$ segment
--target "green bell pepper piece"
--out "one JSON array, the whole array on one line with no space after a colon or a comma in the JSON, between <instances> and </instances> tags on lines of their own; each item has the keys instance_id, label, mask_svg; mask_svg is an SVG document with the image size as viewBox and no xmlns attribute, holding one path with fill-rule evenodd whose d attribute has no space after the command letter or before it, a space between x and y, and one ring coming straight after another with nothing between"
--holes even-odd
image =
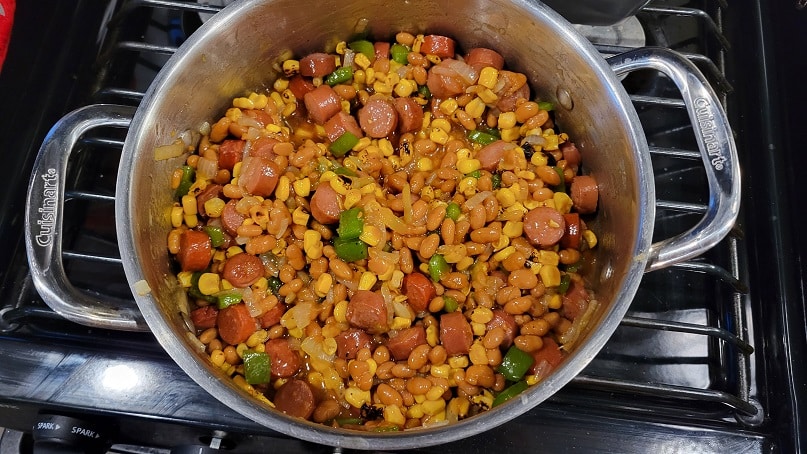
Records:
<instances>
[{"instance_id":1,"label":"green bell pepper piece","mask_svg":"<svg viewBox=\"0 0 807 454\"><path fill-rule=\"evenodd\" d=\"M251 350L245 350L243 354L244 372L246 382L252 385L269 383L271 379L271 359L268 353L262 352L258 352Z\"/></svg>"},{"instance_id":2,"label":"green bell pepper piece","mask_svg":"<svg viewBox=\"0 0 807 454\"><path fill-rule=\"evenodd\" d=\"M190 188L195 180L195 169L190 166L186 165L182 167L182 175L179 186L177 188L175 194L177 198L181 198L183 196L188 194Z\"/></svg>"},{"instance_id":3,"label":"green bell pepper piece","mask_svg":"<svg viewBox=\"0 0 807 454\"><path fill-rule=\"evenodd\" d=\"M349 239L345 239L340 237L336 237L333 242L334 249L338 257L343 260L348 262L352 262L368 258L368 253L367 244L357 238Z\"/></svg>"},{"instance_id":4,"label":"green bell pepper piece","mask_svg":"<svg viewBox=\"0 0 807 454\"><path fill-rule=\"evenodd\" d=\"M337 233L338 237L344 240L350 240L358 238L361 234L364 226L363 213L362 208L356 207L342 212L341 211L339 225L337 228Z\"/></svg>"},{"instance_id":5,"label":"green bell pepper piece","mask_svg":"<svg viewBox=\"0 0 807 454\"><path fill-rule=\"evenodd\" d=\"M210 236L211 240L211 245L215 248L220 247L224 242L224 233L222 228L217 226L210 225L204 227L203 230Z\"/></svg>"},{"instance_id":6,"label":"green bell pepper piece","mask_svg":"<svg viewBox=\"0 0 807 454\"><path fill-rule=\"evenodd\" d=\"M550 102L546 101L540 101L542 102L538 102L538 105L541 110L552 111L554 108L554 104Z\"/></svg>"},{"instance_id":7,"label":"green bell pepper piece","mask_svg":"<svg viewBox=\"0 0 807 454\"><path fill-rule=\"evenodd\" d=\"M529 387L525 381L520 381L505 389L496 396L493 401L492 406L495 407L509 400L527 389Z\"/></svg>"},{"instance_id":8,"label":"green bell pepper piece","mask_svg":"<svg viewBox=\"0 0 807 454\"><path fill-rule=\"evenodd\" d=\"M499 140L497 137L492 134L478 130L472 130L467 132L467 136L470 141L483 145L487 145Z\"/></svg>"},{"instance_id":9,"label":"green bell pepper piece","mask_svg":"<svg viewBox=\"0 0 807 454\"><path fill-rule=\"evenodd\" d=\"M345 66L337 69L325 77L324 81L327 85L332 86L346 82L350 80L353 76L353 69L349 66Z\"/></svg>"},{"instance_id":10,"label":"green bell pepper piece","mask_svg":"<svg viewBox=\"0 0 807 454\"><path fill-rule=\"evenodd\" d=\"M217 300L217 304L219 309L224 309L228 307L241 302L242 298L242 294L239 292L234 290L218 292L215 296Z\"/></svg>"},{"instance_id":11,"label":"green bell pepper piece","mask_svg":"<svg viewBox=\"0 0 807 454\"><path fill-rule=\"evenodd\" d=\"M372 61L375 57L375 49L373 43L367 40L359 40L348 43L348 47L352 50L363 54Z\"/></svg>"},{"instance_id":12,"label":"green bell pepper piece","mask_svg":"<svg viewBox=\"0 0 807 454\"><path fill-rule=\"evenodd\" d=\"M436 282L439 281L443 274L447 273L450 269L450 267L444 258L441 254L435 254L429 259L428 266L428 270L432 280Z\"/></svg>"},{"instance_id":13,"label":"green bell pepper piece","mask_svg":"<svg viewBox=\"0 0 807 454\"><path fill-rule=\"evenodd\" d=\"M402 65L408 64L408 60L407 58L410 50L407 46L400 44L393 44L390 49L392 60Z\"/></svg>"},{"instance_id":14,"label":"green bell pepper piece","mask_svg":"<svg viewBox=\"0 0 807 454\"><path fill-rule=\"evenodd\" d=\"M359 138L355 135L349 131L345 131L341 136L331 143L330 148L332 154L336 157L342 157L348 152L359 142Z\"/></svg>"},{"instance_id":15,"label":"green bell pepper piece","mask_svg":"<svg viewBox=\"0 0 807 454\"><path fill-rule=\"evenodd\" d=\"M444 308L445 312L453 312L457 310L458 308L458 303L456 299L452 297L443 296L444 304Z\"/></svg>"},{"instance_id":16,"label":"green bell pepper piece","mask_svg":"<svg viewBox=\"0 0 807 454\"><path fill-rule=\"evenodd\" d=\"M452 219L453 221L457 221L461 214L461 209L458 204L454 202L450 202L446 208L446 217Z\"/></svg>"},{"instance_id":17,"label":"green bell pepper piece","mask_svg":"<svg viewBox=\"0 0 807 454\"><path fill-rule=\"evenodd\" d=\"M533 356L519 349L515 346L511 346L503 358L501 363L497 370L499 372L509 381L520 381L535 361Z\"/></svg>"}]
</instances>

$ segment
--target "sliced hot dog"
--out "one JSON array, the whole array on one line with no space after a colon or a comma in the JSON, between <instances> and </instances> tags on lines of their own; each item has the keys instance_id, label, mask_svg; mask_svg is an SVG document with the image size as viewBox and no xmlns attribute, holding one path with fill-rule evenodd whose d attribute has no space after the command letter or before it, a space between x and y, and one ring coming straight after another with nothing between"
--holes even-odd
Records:
<instances>
[{"instance_id":1,"label":"sliced hot dog","mask_svg":"<svg viewBox=\"0 0 807 454\"><path fill-rule=\"evenodd\" d=\"M243 190L252 195L266 197L272 194L278 182L281 171L278 165L272 160L262 157L251 156L244 158L242 163L240 176L238 178L239 185Z\"/></svg>"},{"instance_id":2,"label":"sliced hot dog","mask_svg":"<svg viewBox=\"0 0 807 454\"><path fill-rule=\"evenodd\" d=\"M562 305L564 317L573 320L584 313L588 307L590 297L588 292L583 284L576 280L572 280L566 294L563 295L563 301Z\"/></svg>"},{"instance_id":3,"label":"sliced hot dog","mask_svg":"<svg viewBox=\"0 0 807 454\"><path fill-rule=\"evenodd\" d=\"M198 194L196 198L197 204L197 210L199 214L203 216L207 216L204 204L208 201L221 195L223 187L217 184L211 184L206 187L203 191Z\"/></svg>"},{"instance_id":4,"label":"sliced hot dog","mask_svg":"<svg viewBox=\"0 0 807 454\"><path fill-rule=\"evenodd\" d=\"M364 348L372 348L373 338L364 331L365 330L354 328L350 328L347 330L342 332L334 338L337 344L337 357L348 360L356 358L358 351Z\"/></svg>"},{"instance_id":5,"label":"sliced hot dog","mask_svg":"<svg viewBox=\"0 0 807 454\"><path fill-rule=\"evenodd\" d=\"M491 172L495 171L503 159L505 151L517 147L517 144L510 142L506 142L502 140L498 140L485 146L478 151L476 157L480 162L482 168Z\"/></svg>"},{"instance_id":6,"label":"sliced hot dog","mask_svg":"<svg viewBox=\"0 0 807 454\"><path fill-rule=\"evenodd\" d=\"M443 99L464 93L470 82L466 82L449 64L446 60L435 66L428 72L427 81L427 85L432 96Z\"/></svg>"},{"instance_id":7,"label":"sliced hot dog","mask_svg":"<svg viewBox=\"0 0 807 454\"><path fill-rule=\"evenodd\" d=\"M496 106L500 111L505 112L515 111L518 99L530 100L530 89L528 85L524 84L512 93L500 96Z\"/></svg>"},{"instance_id":8,"label":"sliced hot dog","mask_svg":"<svg viewBox=\"0 0 807 454\"><path fill-rule=\"evenodd\" d=\"M405 276L402 283L402 289L410 306L416 313L424 311L428 307L429 303L436 295L436 289L430 278L418 272L414 272Z\"/></svg>"},{"instance_id":9,"label":"sliced hot dog","mask_svg":"<svg viewBox=\"0 0 807 454\"><path fill-rule=\"evenodd\" d=\"M276 156L273 150L275 145L281 141L270 137L261 137L252 142L251 146L248 153L249 156L260 157L273 160Z\"/></svg>"},{"instance_id":10,"label":"sliced hot dog","mask_svg":"<svg viewBox=\"0 0 807 454\"><path fill-rule=\"evenodd\" d=\"M425 35L419 51L423 54L431 54L443 58L450 58L454 56L455 52L455 41L448 37L440 35Z\"/></svg>"},{"instance_id":11,"label":"sliced hot dog","mask_svg":"<svg viewBox=\"0 0 807 454\"><path fill-rule=\"evenodd\" d=\"M259 109L243 109L243 114L255 120L261 127L265 127L268 124L272 124L273 122L272 118L266 111Z\"/></svg>"},{"instance_id":12,"label":"sliced hot dog","mask_svg":"<svg viewBox=\"0 0 807 454\"><path fill-rule=\"evenodd\" d=\"M191 311L190 316L195 328L198 330L202 330L215 327L218 314L218 309L214 306L204 306Z\"/></svg>"},{"instance_id":13,"label":"sliced hot dog","mask_svg":"<svg viewBox=\"0 0 807 454\"><path fill-rule=\"evenodd\" d=\"M388 312L386 303L382 295L373 291L363 290L357 290L348 302L346 317L351 326L363 329L371 334L379 334L385 332L389 329Z\"/></svg>"},{"instance_id":14,"label":"sliced hot dog","mask_svg":"<svg viewBox=\"0 0 807 454\"><path fill-rule=\"evenodd\" d=\"M265 351L269 356L271 360L271 375L275 377L284 378L289 378L295 375L299 371L302 366L302 360L299 354L291 348L288 340L283 338L269 340L265 345Z\"/></svg>"},{"instance_id":15,"label":"sliced hot dog","mask_svg":"<svg viewBox=\"0 0 807 454\"><path fill-rule=\"evenodd\" d=\"M579 213L584 214L588 214L596 211L598 200L598 186L596 181L593 177L586 175L578 175L572 180L570 191L570 195L574 206Z\"/></svg>"},{"instance_id":16,"label":"sliced hot dog","mask_svg":"<svg viewBox=\"0 0 807 454\"><path fill-rule=\"evenodd\" d=\"M243 158L243 152L246 141L238 139L228 139L223 141L219 147L218 160L219 167L228 170L232 170L236 163L241 161Z\"/></svg>"},{"instance_id":17,"label":"sliced hot dog","mask_svg":"<svg viewBox=\"0 0 807 454\"><path fill-rule=\"evenodd\" d=\"M312 216L320 223L326 225L335 223L339 221L340 214L342 210L342 204L341 195L336 192L332 187L329 182L323 182L318 185L316 190L310 201L310 208Z\"/></svg>"},{"instance_id":18,"label":"sliced hot dog","mask_svg":"<svg viewBox=\"0 0 807 454\"><path fill-rule=\"evenodd\" d=\"M402 133L411 132L415 132L421 129L423 122L423 109L412 97L407 97L403 98L394 98L393 102L398 115L398 131Z\"/></svg>"},{"instance_id":19,"label":"sliced hot dog","mask_svg":"<svg viewBox=\"0 0 807 454\"><path fill-rule=\"evenodd\" d=\"M359 138L363 137L363 133L356 120L353 116L343 111L341 111L332 117L324 124L324 128L329 140L332 142L336 141L346 131L351 133Z\"/></svg>"},{"instance_id":20,"label":"sliced hot dog","mask_svg":"<svg viewBox=\"0 0 807 454\"><path fill-rule=\"evenodd\" d=\"M390 57L390 50L391 44L388 42L379 41L374 43L374 52L375 60L388 60Z\"/></svg>"},{"instance_id":21,"label":"sliced hot dog","mask_svg":"<svg viewBox=\"0 0 807 454\"><path fill-rule=\"evenodd\" d=\"M244 342L257 330L257 324L255 319L251 315L245 303L238 303L219 310L217 318L217 324L219 335L227 344L234 345Z\"/></svg>"},{"instance_id":22,"label":"sliced hot dog","mask_svg":"<svg viewBox=\"0 0 807 454\"><path fill-rule=\"evenodd\" d=\"M545 207L536 207L527 213L524 217L524 224L523 229L529 240L534 244L540 247L547 247L556 244L563 236L565 232L565 222L562 214L553 208Z\"/></svg>"},{"instance_id":23,"label":"sliced hot dog","mask_svg":"<svg viewBox=\"0 0 807 454\"><path fill-rule=\"evenodd\" d=\"M572 167L579 166L581 161L581 154L579 150L574 143L570 142L565 142L559 146L560 151L561 150L564 160L566 160L568 165Z\"/></svg>"},{"instance_id":24,"label":"sliced hot dog","mask_svg":"<svg viewBox=\"0 0 807 454\"><path fill-rule=\"evenodd\" d=\"M311 81L303 77L298 74L290 78L288 87L292 92L297 100L303 100L306 94L312 91L316 88Z\"/></svg>"},{"instance_id":25,"label":"sliced hot dog","mask_svg":"<svg viewBox=\"0 0 807 454\"><path fill-rule=\"evenodd\" d=\"M221 218L222 226L227 233L233 237L237 236L237 230L239 226L241 226L246 216L238 212L236 208L237 200L234 199L227 202L222 212Z\"/></svg>"},{"instance_id":26,"label":"sliced hot dog","mask_svg":"<svg viewBox=\"0 0 807 454\"><path fill-rule=\"evenodd\" d=\"M182 271L204 271L208 266L212 257L212 246L210 238L207 233L195 230L187 230L180 235L180 247L176 257L180 264Z\"/></svg>"},{"instance_id":27,"label":"sliced hot dog","mask_svg":"<svg viewBox=\"0 0 807 454\"><path fill-rule=\"evenodd\" d=\"M308 77L322 77L331 73L336 69L336 61L334 56L326 53L312 53L300 59L300 75Z\"/></svg>"},{"instance_id":28,"label":"sliced hot dog","mask_svg":"<svg viewBox=\"0 0 807 454\"><path fill-rule=\"evenodd\" d=\"M496 51L486 48L473 48L468 53L465 59L466 63L478 72L487 67L492 67L498 70L502 69L504 65L504 57Z\"/></svg>"},{"instance_id":29,"label":"sliced hot dog","mask_svg":"<svg viewBox=\"0 0 807 454\"><path fill-rule=\"evenodd\" d=\"M550 366L548 370L541 370L545 373L550 371L559 365L563 358L562 352L556 342L550 337L547 336L542 338L543 342L543 347L540 349L531 353L534 359L534 361L528 372L530 374L535 374L543 361L545 362Z\"/></svg>"},{"instance_id":30,"label":"sliced hot dog","mask_svg":"<svg viewBox=\"0 0 807 454\"><path fill-rule=\"evenodd\" d=\"M305 419L309 419L313 413L316 406L316 400L312 388L306 381L297 379L292 379L283 384L276 392L273 400L277 409L291 416L299 417Z\"/></svg>"},{"instance_id":31,"label":"sliced hot dog","mask_svg":"<svg viewBox=\"0 0 807 454\"><path fill-rule=\"evenodd\" d=\"M310 118L318 124L323 124L334 115L342 110L341 100L337 94L330 86L323 84L304 95L304 103Z\"/></svg>"},{"instance_id":32,"label":"sliced hot dog","mask_svg":"<svg viewBox=\"0 0 807 454\"><path fill-rule=\"evenodd\" d=\"M580 239L582 231L581 228L580 218L578 213L569 213L563 215L566 226L564 234L560 241L561 247L566 248L579 249L580 245Z\"/></svg>"},{"instance_id":33,"label":"sliced hot dog","mask_svg":"<svg viewBox=\"0 0 807 454\"><path fill-rule=\"evenodd\" d=\"M440 341L448 355L467 354L473 341L473 332L469 323L462 312L452 312L441 315L440 320Z\"/></svg>"},{"instance_id":34,"label":"sliced hot dog","mask_svg":"<svg viewBox=\"0 0 807 454\"><path fill-rule=\"evenodd\" d=\"M501 309L493 309L493 317L486 325L487 332L497 327L501 327L504 332L504 337L501 345L506 348L511 346L516 335L517 325L514 316Z\"/></svg>"},{"instance_id":35,"label":"sliced hot dog","mask_svg":"<svg viewBox=\"0 0 807 454\"><path fill-rule=\"evenodd\" d=\"M279 303L269 310L257 317L259 324L261 328L269 328L279 323L286 310L286 305Z\"/></svg>"},{"instance_id":36,"label":"sliced hot dog","mask_svg":"<svg viewBox=\"0 0 807 454\"><path fill-rule=\"evenodd\" d=\"M361 128L369 137L376 138L382 138L387 136L395 130L398 120L398 114L393 104L388 100L381 97L373 97L358 112L358 117Z\"/></svg>"},{"instance_id":37,"label":"sliced hot dog","mask_svg":"<svg viewBox=\"0 0 807 454\"><path fill-rule=\"evenodd\" d=\"M240 253L229 258L225 261L222 273L222 277L235 287L241 288L248 287L264 276L265 272L263 263L259 257L244 253Z\"/></svg>"},{"instance_id":38,"label":"sliced hot dog","mask_svg":"<svg viewBox=\"0 0 807 454\"><path fill-rule=\"evenodd\" d=\"M425 328L421 325L418 325L402 330L396 335L388 340L386 345L393 358L397 361L406 360L416 347L427 343Z\"/></svg>"}]
</instances>

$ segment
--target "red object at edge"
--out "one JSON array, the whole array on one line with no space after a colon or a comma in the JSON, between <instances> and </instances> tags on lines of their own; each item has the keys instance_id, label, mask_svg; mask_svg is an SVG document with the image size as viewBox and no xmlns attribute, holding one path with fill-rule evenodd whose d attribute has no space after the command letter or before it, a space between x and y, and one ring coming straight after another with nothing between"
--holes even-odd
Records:
<instances>
[{"instance_id":1,"label":"red object at edge","mask_svg":"<svg viewBox=\"0 0 807 454\"><path fill-rule=\"evenodd\" d=\"M15 0L0 0L0 71L2 71L3 61L4 63L10 40L15 8Z\"/></svg>"}]
</instances>

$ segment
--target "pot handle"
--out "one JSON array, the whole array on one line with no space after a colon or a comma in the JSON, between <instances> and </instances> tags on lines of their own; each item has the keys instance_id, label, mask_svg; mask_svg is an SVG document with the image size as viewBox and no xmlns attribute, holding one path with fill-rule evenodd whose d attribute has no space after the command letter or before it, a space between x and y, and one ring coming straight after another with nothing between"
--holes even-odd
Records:
<instances>
[{"instance_id":1,"label":"pot handle","mask_svg":"<svg viewBox=\"0 0 807 454\"><path fill-rule=\"evenodd\" d=\"M47 135L36 158L28 191L25 217L26 247L31 275L36 289L46 304L66 319L87 326L128 331L148 331L147 324L133 301L111 297L94 292L80 291L71 284L66 275L62 260L62 246L60 237L63 226L63 211L65 195L65 177L70 154L80 137L89 130L100 126L127 128L135 111L133 107L113 105L90 105L69 113L54 125Z\"/></svg>"},{"instance_id":2,"label":"pot handle","mask_svg":"<svg viewBox=\"0 0 807 454\"><path fill-rule=\"evenodd\" d=\"M648 47L626 52L609 58L608 62L618 75L642 69L654 69L664 74L674 82L680 91L695 133L696 139L705 167L710 194L707 210L703 218L691 229L678 235L652 244L649 249L646 271L656 270L698 256L721 241L733 226L740 208L740 172L735 143L726 115L717 96L697 67L679 53L663 48Z\"/></svg>"}]
</instances>

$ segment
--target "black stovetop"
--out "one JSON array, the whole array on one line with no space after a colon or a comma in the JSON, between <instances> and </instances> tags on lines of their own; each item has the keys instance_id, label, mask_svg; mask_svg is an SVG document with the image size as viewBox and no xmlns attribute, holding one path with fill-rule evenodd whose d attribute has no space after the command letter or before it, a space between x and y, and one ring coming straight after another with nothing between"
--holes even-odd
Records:
<instances>
[{"instance_id":1,"label":"black stovetop","mask_svg":"<svg viewBox=\"0 0 807 454\"><path fill-rule=\"evenodd\" d=\"M656 1L637 16L649 44L666 45L689 54L723 95L737 142L743 174L743 210L735 230L718 247L693 262L645 275L625 323L583 374L546 403L502 427L460 442L421 450L425 452L549 451L614 452L803 452L802 400L807 394L807 375L797 353L805 351L804 294L807 244L797 239L797 211L807 196L798 169L807 162L798 147L805 142L803 103L806 91L798 74L804 74L805 48L807 13L783 2L775 5L759 0L743 6L708 0L687 2ZM106 101L134 105L169 49L144 49L130 43L148 42L155 33L173 47L199 16L175 7L182 2L146 1L113 17L108 28L101 27L112 12L133 1L19 2L12 45L0 79L0 141L8 168L0 185L0 426L30 433L40 413L71 414L97 423L123 453L125 443L162 449L181 444L209 444L211 437L223 436L234 452L255 452L269 443L274 451L327 451L331 449L286 438L238 415L205 393L175 365L148 333L125 333L86 328L61 319L41 302L29 279L22 235L26 191L35 154L49 128L65 113L82 105ZM68 273L76 286L127 296L121 268L113 262L117 254L110 201L79 197L80 192L113 196L119 135L101 130L85 139L70 170L75 197L66 209L72 214L65 228ZM665 237L692 226L706 201L699 161L690 155L672 156L664 150L694 150L686 118L665 81L640 75L626 79L652 147L659 197L687 204L661 203L655 235ZM717 39L710 25L697 15L679 15L703 9L725 33L729 46ZM112 258L104 267L76 255ZM665 8L673 4L689 8L672 15ZM693 28L700 32L696 37L685 36Z\"/></svg>"}]
</instances>

